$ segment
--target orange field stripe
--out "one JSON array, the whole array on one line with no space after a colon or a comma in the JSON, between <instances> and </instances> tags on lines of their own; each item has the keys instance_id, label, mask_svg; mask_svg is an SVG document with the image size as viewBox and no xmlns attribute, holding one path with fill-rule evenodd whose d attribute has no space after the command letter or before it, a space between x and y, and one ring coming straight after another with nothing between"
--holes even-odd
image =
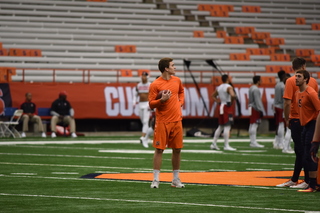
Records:
<instances>
[{"instance_id":1,"label":"orange field stripe","mask_svg":"<svg viewBox=\"0 0 320 213\"><path fill-rule=\"evenodd\" d=\"M291 171L247 171L249 172L244 171L245 172L184 172L180 173L180 178L184 183L201 184L212 184L235 185L241 185L264 186L274 186L283 182L290 178L293 172ZM108 179L131 180L148 181L152 181L153 177L153 173L122 173L118 174L102 174L95 177L101 179ZM172 173L165 172L167 173L160 173L160 180L166 182L171 182L173 177Z\"/></svg>"}]
</instances>

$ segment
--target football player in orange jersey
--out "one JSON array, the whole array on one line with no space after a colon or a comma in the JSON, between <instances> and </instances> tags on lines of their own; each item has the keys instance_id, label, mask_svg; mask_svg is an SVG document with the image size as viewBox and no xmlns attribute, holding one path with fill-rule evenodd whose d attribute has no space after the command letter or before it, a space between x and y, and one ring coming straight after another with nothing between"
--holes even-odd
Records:
<instances>
[{"instance_id":1,"label":"football player in orange jersey","mask_svg":"<svg viewBox=\"0 0 320 213\"><path fill-rule=\"evenodd\" d=\"M151 188L158 188L160 182L159 178L163 152L167 148L172 148L172 158L173 180L171 186L178 188L184 188L185 186L181 182L179 176L181 147L183 149L183 139L182 116L182 106L184 103L184 88L180 79L174 75L176 69L172 58L163 58L158 62L158 67L161 73L161 76L151 83L149 91L149 105L151 109L155 109L156 121L154 132L153 146L155 150L153 162L154 176ZM164 90L168 91L163 92L161 98L157 100L157 95Z\"/></svg>"}]
</instances>

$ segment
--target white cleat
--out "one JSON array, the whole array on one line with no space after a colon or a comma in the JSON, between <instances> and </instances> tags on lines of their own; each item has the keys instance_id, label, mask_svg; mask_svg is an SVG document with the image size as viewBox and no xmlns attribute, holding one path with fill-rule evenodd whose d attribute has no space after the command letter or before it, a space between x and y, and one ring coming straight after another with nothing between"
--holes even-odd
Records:
<instances>
[{"instance_id":1,"label":"white cleat","mask_svg":"<svg viewBox=\"0 0 320 213\"><path fill-rule=\"evenodd\" d=\"M171 187L180 188L185 188L185 185L181 183L180 179L179 178L177 179L173 179L171 186Z\"/></svg>"},{"instance_id":2,"label":"white cleat","mask_svg":"<svg viewBox=\"0 0 320 213\"><path fill-rule=\"evenodd\" d=\"M26 136L25 132L22 132L21 136L22 138L26 138Z\"/></svg>"},{"instance_id":3,"label":"white cleat","mask_svg":"<svg viewBox=\"0 0 320 213\"><path fill-rule=\"evenodd\" d=\"M159 188L159 181L155 180L153 180L151 184L150 188Z\"/></svg>"},{"instance_id":4,"label":"white cleat","mask_svg":"<svg viewBox=\"0 0 320 213\"><path fill-rule=\"evenodd\" d=\"M236 151L236 148L232 148L231 146L226 146L225 145L224 150L229 151Z\"/></svg>"},{"instance_id":5,"label":"white cleat","mask_svg":"<svg viewBox=\"0 0 320 213\"><path fill-rule=\"evenodd\" d=\"M264 148L264 145L259 144L256 142L254 143L250 143L250 147L259 148Z\"/></svg>"},{"instance_id":6,"label":"white cleat","mask_svg":"<svg viewBox=\"0 0 320 213\"><path fill-rule=\"evenodd\" d=\"M77 138L77 137L76 133L72 133L71 136L73 138Z\"/></svg>"},{"instance_id":7,"label":"white cleat","mask_svg":"<svg viewBox=\"0 0 320 213\"><path fill-rule=\"evenodd\" d=\"M46 133L43 132L41 135L42 138L46 138Z\"/></svg>"},{"instance_id":8,"label":"white cleat","mask_svg":"<svg viewBox=\"0 0 320 213\"><path fill-rule=\"evenodd\" d=\"M56 138L57 137L55 132L52 132L51 134L51 138Z\"/></svg>"},{"instance_id":9,"label":"white cleat","mask_svg":"<svg viewBox=\"0 0 320 213\"><path fill-rule=\"evenodd\" d=\"M210 147L210 149L215 150L220 150L220 148L216 145L218 144L211 144Z\"/></svg>"},{"instance_id":10,"label":"white cleat","mask_svg":"<svg viewBox=\"0 0 320 213\"><path fill-rule=\"evenodd\" d=\"M143 138L142 140L142 144L144 148L148 148L149 147L148 143L148 139Z\"/></svg>"}]
</instances>

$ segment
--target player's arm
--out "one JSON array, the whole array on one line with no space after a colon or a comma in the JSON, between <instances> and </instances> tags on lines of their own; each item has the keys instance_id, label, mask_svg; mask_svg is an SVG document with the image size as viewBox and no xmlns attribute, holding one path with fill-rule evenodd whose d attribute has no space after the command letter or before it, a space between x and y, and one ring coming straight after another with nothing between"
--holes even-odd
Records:
<instances>
[{"instance_id":1,"label":"player's arm","mask_svg":"<svg viewBox=\"0 0 320 213\"><path fill-rule=\"evenodd\" d=\"M218 92L219 91L215 90L212 95L212 97L214 101L215 102L220 103L220 99L218 97Z\"/></svg>"},{"instance_id":2,"label":"player's arm","mask_svg":"<svg viewBox=\"0 0 320 213\"><path fill-rule=\"evenodd\" d=\"M316 163L318 163L319 159L317 156L318 150L319 150L320 140L320 112L317 117L316 122L315 129L312 141L311 146L310 152L312 160Z\"/></svg>"},{"instance_id":3,"label":"player's arm","mask_svg":"<svg viewBox=\"0 0 320 213\"><path fill-rule=\"evenodd\" d=\"M285 97L284 102L284 116L287 128L288 126L289 128L289 117L291 104L291 100L290 99L286 99Z\"/></svg>"},{"instance_id":4,"label":"player's arm","mask_svg":"<svg viewBox=\"0 0 320 213\"><path fill-rule=\"evenodd\" d=\"M150 109L154 109L162 105L163 104L163 100L162 99L166 97L162 97L162 98L157 100L156 98L158 94L158 89L157 91L156 85L155 87L152 83L149 88L149 92L148 96L149 104Z\"/></svg>"},{"instance_id":5,"label":"player's arm","mask_svg":"<svg viewBox=\"0 0 320 213\"><path fill-rule=\"evenodd\" d=\"M184 94L184 87L182 86L182 82L180 81L179 89L178 98L179 101L181 106L181 108L184 104L185 99Z\"/></svg>"},{"instance_id":6,"label":"player's arm","mask_svg":"<svg viewBox=\"0 0 320 213\"><path fill-rule=\"evenodd\" d=\"M231 97L231 104L235 99L236 101L237 97L232 86L227 88L227 92Z\"/></svg>"},{"instance_id":7,"label":"player's arm","mask_svg":"<svg viewBox=\"0 0 320 213\"><path fill-rule=\"evenodd\" d=\"M133 96L132 100L133 106L135 106L137 102L138 98L138 93L137 89L138 91L137 87L137 85L133 91Z\"/></svg>"}]
</instances>

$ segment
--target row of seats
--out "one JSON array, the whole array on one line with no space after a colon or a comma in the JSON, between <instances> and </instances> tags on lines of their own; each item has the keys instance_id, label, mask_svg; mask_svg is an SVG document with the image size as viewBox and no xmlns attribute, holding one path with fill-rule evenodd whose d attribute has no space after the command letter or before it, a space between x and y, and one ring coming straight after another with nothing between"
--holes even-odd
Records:
<instances>
[{"instance_id":1,"label":"row of seats","mask_svg":"<svg viewBox=\"0 0 320 213\"><path fill-rule=\"evenodd\" d=\"M261 48L259 43L247 44L243 38L240 44L232 41L227 44L228 38L220 37L212 23L219 21L220 27L231 28L238 26L248 26L244 23L236 23L236 18L234 14L252 14L242 11L242 6L258 6L257 3L246 2L190 1L183 0L163 1L167 8L161 7L159 2L147 3L132 0L126 1L88 2L71 1L33 0L20 1L16 0L5 0L1 1L0 21L1 26L0 39L6 48L40 49L42 53L42 58L26 57L0 57L1 64L6 67L51 69L108 69L112 70L129 69L145 69L156 70L158 59L167 56L174 57L177 69L181 71L185 69L183 59L213 59L220 65L223 70L245 72L266 72L266 66L286 66L290 65L286 50L295 45L302 49L312 48L317 55L320 50L311 47L311 41L317 42L320 35L316 33L304 34L310 38L297 44L298 37L285 37L285 43L277 45L286 51L281 53L286 55L285 61L273 61L277 55L254 55L246 50ZM206 15L204 20L211 23L211 26L202 26L203 22L188 20L186 14L174 15L172 8L184 8L189 7L190 12L209 12L198 10L198 5L208 3L213 4L227 4L234 5L234 10L229 12L229 22L223 21L218 19L212 20L210 14ZM284 3L279 4L272 0L271 4L260 3L261 14L271 13L275 6L285 7L289 14L296 9ZM274 18L270 22L262 21L269 25L277 27L277 21L285 20L288 26L288 31L299 29L290 25L297 25L294 17L286 18ZM318 2L308 1L299 12L311 11L309 15L313 15L312 8L318 8ZM212 68L204 63L192 63L192 70L207 71ZM24 80L32 79L41 80L41 76L31 75L26 71ZM251 25L258 32L264 29L265 24L258 22L257 26ZM313 19L306 17L307 24L317 20L319 14L315 14ZM312 32L308 25L299 25L299 27ZM110 76L110 80L118 80L118 76ZM16 80L21 79L22 72L17 74ZM257 19L265 20L256 13ZM239 60L238 58L246 55L250 56ZM273 32L269 31L272 39L274 38ZM308 69L316 72L316 67ZM80 77L75 80L81 81L84 79ZM242 17L247 20L254 18ZM237 59L235 62L229 59Z\"/></svg>"}]
</instances>

